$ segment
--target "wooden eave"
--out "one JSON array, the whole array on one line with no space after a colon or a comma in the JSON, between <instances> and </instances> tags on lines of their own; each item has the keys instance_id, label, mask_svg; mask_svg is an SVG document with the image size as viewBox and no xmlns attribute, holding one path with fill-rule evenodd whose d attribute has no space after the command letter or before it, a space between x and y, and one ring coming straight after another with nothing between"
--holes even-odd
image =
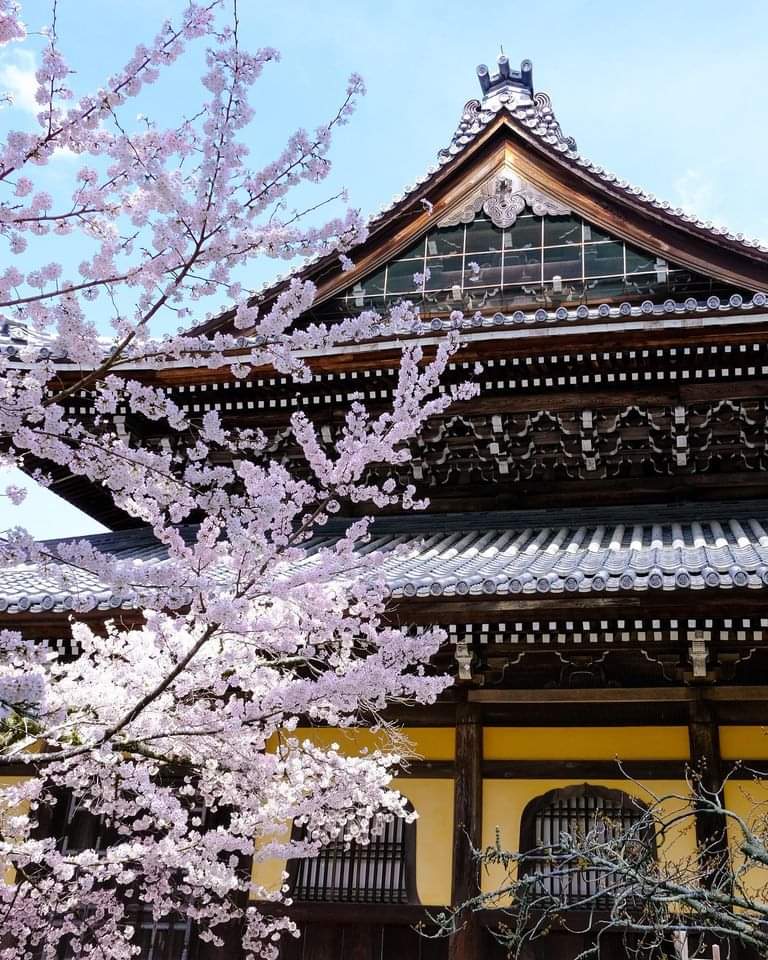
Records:
<instances>
[{"instance_id":1,"label":"wooden eave","mask_svg":"<svg viewBox=\"0 0 768 960\"><path fill-rule=\"evenodd\" d=\"M334 253L296 272L295 276L317 283L319 304L326 301L395 256L462 202L488 177L509 166L537 188L559 200L607 232L732 286L759 291L768 290L768 255L728 237L717 236L600 178L569 155L549 145L503 110L463 150L372 223L369 238L352 253L356 267L344 273ZM729 308L681 317L613 318L604 322L572 321L514 329L508 327L466 331L459 362L509 357L626 349L768 342L768 327L760 309L747 312ZM401 346L384 340L345 345L307 360L315 373L395 368L400 364ZM145 382L169 388L233 380L229 369L190 368L178 363L158 369L126 369L121 373ZM101 501L95 488L75 478L61 477L55 487L66 499L115 528L135 526L135 521ZM440 332L417 337L428 359L443 336ZM231 311L195 329L198 333L222 329L232 317ZM62 366L58 371L59 383L69 386L84 372ZM263 310L268 308L287 281L280 282L259 297ZM249 380L274 376L273 370L252 369ZM727 397L737 389L729 383L715 388ZM643 388L624 386L619 393L631 397ZM530 408L536 401L528 397L509 401ZM498 410L504 405L504 399L490 398L486 403ZM427 211L421 200L429 200L433 209ZM616 390L598 391L615 398Z\"/></svg>"},{"instance_id":2,"label":"wooden eave","mask_svg":"<svg viewBox=\"0 0 768 960\"><path fill-rule=\"evenodd\" d=\"M463 345L456 362L469 362L497 357L522 357L543 353L549 355L608 350L748 343L768 342L768 330L762 311L745 312L735 309L717 311L710 326L704 326L704 314L695 314L669 325L664 317L633 318L627 323L614 318L598 324L592 321L542 325L524 330L519 336L508 328L499 330L467 331L462 337ZM401 362L401 346L384 340L339 347L324 354L308 357L308 365L316 373L396 368ZM129 368L113 371L145 383L172 388L183 385L229 382L242 382L276 376L271 367L253 367L244 381L236 381L227 368L187 367L179 363L160 368ZM83 370L61 366L51 386L56 388L67 387L85 375ZM417 336L427 358L431 357L443 334L437 333ZM230 354L247 356L249 350L245 349Z\"/></svg>"},{"instance_id":3,"label":"wooden eave","mask_svg":"<svg viewBox=\"0 0 768 960\"><path fill-rule=\"evenodd\" d=\"M394 600L390 603L389 617L399 623L425 625L454 623L473 624L520 619L579 619L589 615L595 618L650 617L722 616L726 610L729 616L764 616L768 611L768 591L714 588L698 591L685 590L663 591L623 591L612 593L573 595L564 594L489 596L481 595L413 598Z\"/></svg>"},{"instance_id":4,"label":"wooden eave","mask_svg":"<svg viewBox=\"0 0 768 960\"><path fill-rule=\"evenodd\" d=\"M636 591L579 595L472 595L389 599L384 619L395 625L427 625L456 623L477 624L496 621L582 618L587 616L607 618L713 616L765 616L768 611L768 590L707 588L699 591L685 590L640 592ZM108 621L116 621L127 627L139 626L144 620L140 609L116 608L83 612L0 613L0 628L19 629L27 636L37 638L70 638L72 622L86 622L93 630Z\"/></svg>"}]
</instances>

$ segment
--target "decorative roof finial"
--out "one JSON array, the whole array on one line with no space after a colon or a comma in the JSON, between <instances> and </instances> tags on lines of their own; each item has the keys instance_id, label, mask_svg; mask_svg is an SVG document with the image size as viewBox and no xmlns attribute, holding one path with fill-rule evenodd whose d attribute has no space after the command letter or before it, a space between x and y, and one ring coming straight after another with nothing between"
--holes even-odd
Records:
<instances>
[{"instance_id":1,"label":"decorative roof finial","mask_svg":"<svg viewBox=\"0 0 768 960\"><path fill-rule=\"evenodd\" d=\"M501 54L498 58L498 73L491 75L488 66L484 64L477 66L477 74L485 99L495 94L510 89L524 90L533 97L532 64L530 60L522 60L519 71L511 69L509 59L504 53L501 46Z\"/></svg>"}]
</instances>

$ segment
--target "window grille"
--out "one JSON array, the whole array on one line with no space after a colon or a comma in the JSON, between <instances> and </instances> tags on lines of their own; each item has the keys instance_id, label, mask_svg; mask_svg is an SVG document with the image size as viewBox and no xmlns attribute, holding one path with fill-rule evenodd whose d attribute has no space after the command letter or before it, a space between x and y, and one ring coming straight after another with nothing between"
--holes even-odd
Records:
<instances>
[{"instance_id":1,"label":"window grille","mask_svg":"<svg viewBox=\"0 0 768 960\"><path fill-rule=\"evenodd\" d=\"M714 293L725 299L736 289L640 249L574 215L540 217L527 210L503 231L480 214L469 224L433 229L384 265L340 294L335 303L347 310L379 308L403 298L419 302L423 309L446 309L454 306L457 298L469 297L473 305L529 306L559 303L600 303L615 300L635 301L650 298L658 302L668 297L681 301L690 295L702 300Z\"/></svg>"},{"instance_id":2,"label":"window grille","mask_svg":"<svg viewBox=\"0 0 768 960\"><path fill-rule=\"evenodd\" d=\"M72 792L67 791L59 800L61 821L54 828L59 840L62 853L78 853L88 849L93 849L102 853L117 840L116 830L107 826L104 815L95 814L82 805Z\"/></svg>"},{"instance_id":3,"label":"window grille","mask_svg":"<svg viewBox=\"0 0 768 960\"><path fill-rule=\"evenodd\" d=\"M150 909L138 908L129 912L127 922L135 929L131 945L140 948L135 960L196 960L198 943L193 931L193 924L190 919L179 916L166 917L159 921L154 921ZM57 960L73 960L82 955L81 951L74 953L66 938L59 944L56 954ZM36 960L42 960L44 950L40 948L34 955Z\"/></svg>"},{"instance_id":4,"label":"window grille","mask_svg":"<svg viewBox=\"0 0 768 960\"><path fill-rule=\"evenodd\" d=\"M380 834L371 837L367 844L351 842L335 841L323 848L317 856L293 860L291 866L293 899L301 901L326 901L372 903L405 903L415 901L415 825L397 817L384 822Z\"/></svg>"},{"instance_id":5,"label":"window grille","mask_svg":"<svg viewBox=\"0 0 768 960\"><path fill-rule=\"evenodd\" d=\"M590 907L608 905L610 897L608 892L600 896L610 879L604 870L589 869L580 870L564 867L563 859L548 857L544 851L559 846L564 832L578 839L598 831L605 842L618 837L631 837L635 826L643 819L644 807L622 792L585 784L580 786L555 790L532 802L525 811L521 828L521 850L534 852L524 860L525 873L538 875L539 881L537 895L549 895L565 904L576 904L588 898Z\"/></svg>"}]
</instances>

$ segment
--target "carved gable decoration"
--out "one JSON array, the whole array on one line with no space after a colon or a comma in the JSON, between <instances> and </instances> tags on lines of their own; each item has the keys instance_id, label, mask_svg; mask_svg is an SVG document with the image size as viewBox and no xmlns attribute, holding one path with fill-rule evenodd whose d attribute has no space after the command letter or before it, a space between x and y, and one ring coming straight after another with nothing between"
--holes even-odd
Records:
<instances>
[{"instance_id":1,"label":"carved gable decoration","mask_svg":"<svg viewBox=\"0 0 768 960\"><path fill-rule=\"evenodd\" d=\"M511 170L504 170L484 182L463 204L449 212L438 224L439 227L447 227L472 222L477 214L484 212L496 227L503 229L514 224L518 216L528 207L536 216L558 216L570 214L572 210L525 181Z\"/></svg>"}]
</instances>

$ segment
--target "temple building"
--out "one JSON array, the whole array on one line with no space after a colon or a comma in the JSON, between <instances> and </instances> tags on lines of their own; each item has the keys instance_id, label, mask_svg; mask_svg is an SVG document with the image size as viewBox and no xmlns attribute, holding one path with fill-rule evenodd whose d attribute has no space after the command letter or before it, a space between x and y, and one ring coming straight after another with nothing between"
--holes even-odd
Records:
<instances>
[{"instance_id":1,"label":"temple building","mask_svg":"<svg viewBox=\"0 0 768 960\"><path fill-rule=\"evenodd\" d=\"M497 827L507 847L525 850L603 808L620 816L641 786L684 791L686 766L694 765L715 790L728 772L725 805L748 816L752 801L768 796L736 763L768 764L768 738L763 734L768 692L768 248L677 210L583 157L558 123L548 95L535 91L530 61L515 71L503 56L494 71L479 67L480 97L465 104L458 127L434 167L374 217L346 272L333 254L309 263L294 275L314 281L319 292L308 317L319 322L410 299L420 310L409 335L430 349L459 322L464 345L449 369L447 382L479 379L481 395L432 420L398 475L431 501L425 514L380 516L373 526L373 547L421 542L419 549L385 558L392 620L418 629L440 623L450 637L437 661L456 681L435 706L396 711L416 755L395 782L419 816L413 825L394 823L368 847L332 847L315 860L288 864L295 916L306 935L285 948L285 960L470 960L505 956L493 937L494 912L476 914L451 938L426 939L413 928L427 917L498 883L499 874L478 871L471 849L494 843ZM304 385L265 371L238 382L221 370L168 368L153 376L193 416L215 408L230 426L259 426L270 436L270 455L303 469L287 423L292 411L304 409L332 443L351 395L383 410L391 399L399 364L398 344L379 338L312 357L313 378ZM87 575L69 593L32 567L0 576L0 623L67 648L71 610L90 621L141 615L133 599L113 595ZM111 529L93 542L121 556L162 563L162 552L150 535L86 480L59 473L52 489ZM591 942L588 923L580 934L555 930L531 949L530 958L569 960ZM181 959L186 932L148 936L144 956L153 960ZM661 842L658 857L694 853L713 825L701 818L696 830ZM120 428L143 444L176 442L127 409ZM374 741L373 733L306 729L307 737L332 737L356 751ZM285 863L260 865L259 880L277 885ZM285 276L261 292L265 310L289 281ZM625 957L619 937L603 946L605 958ZM198 330L233 329L227 313ZM345 527L341 520L323 529L333 538ZM87 395L70 401L88 416Z\"/></svg>"}]
</instances>

